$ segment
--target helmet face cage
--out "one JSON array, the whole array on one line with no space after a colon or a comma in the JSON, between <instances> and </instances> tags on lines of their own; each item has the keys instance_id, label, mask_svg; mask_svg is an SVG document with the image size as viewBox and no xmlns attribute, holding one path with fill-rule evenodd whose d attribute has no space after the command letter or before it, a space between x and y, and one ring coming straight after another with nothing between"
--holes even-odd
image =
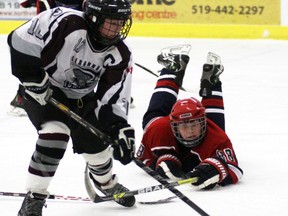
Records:
<instances>
[{"instance_id":1,"label":"helmet face cage","mask_svg":"<svg viewBox=\"0 0 288 216\"><path fill-rule=\"evenodd\" d=\"M186 147L194 147L200 144L203 139L205 135L206 129L206 118L204 115L203 117L197 118L192 119L184 121L179 121L173 122L172 120L170 124L174 135L177 140ZM193 126L193 125L200 124L201 130L200 135L190 140L185 140L181 135L179 131L179 125L184 123L185 124L187 124Z\"/></svg>"},{"instance_id":2,"label":"helmet face cage","mask_svg":"<svg viewBox=\"0 0 288 216\"><path fill-rule=\"evenodd\" d=\"M186 147L194 147L200 144L204 137L206 132L206 122L205 107L195 98L191 97L191 98L179 100L176 102L172 108L170 115L169 114L170 119L170 123L172 131L176 139ZM186 127L190 127L195 129L197 128L195 127L200 125L200 131L198 136L196 137L185 140L180 133L179 128L181 124L185 124Z\"/></svg>"},{"instance_id":3,"label":"helmet face cage","mask_svg":"<svg viewBox=\"0 0 288 216\"><path fill-rule=\"evenodd\" d=\"M108 45L109 46L117 43L126 38L129 32L132 25L131 6L126 0L87 0L85 8L85 13L88 26L88 32L95 40L104 45ZM123 25L122 25L120 30L121 31L117 30L117 34L111 38L112 37L103 36L100 31L106 19L108 28L105 28L105 31L108 32L115 33L115 25L112 29L113 23L109 23L109 21L114 20L119 20L123 21Z\"/></svg>"}]
</instances>

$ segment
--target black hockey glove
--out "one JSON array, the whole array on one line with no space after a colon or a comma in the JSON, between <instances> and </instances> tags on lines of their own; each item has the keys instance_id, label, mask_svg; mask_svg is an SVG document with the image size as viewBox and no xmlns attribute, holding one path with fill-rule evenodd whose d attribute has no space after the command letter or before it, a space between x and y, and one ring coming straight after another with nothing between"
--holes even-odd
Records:
<instances>
[{"instance_id":1,"label":"black hockey glove","mask_svg":"<svg viewBox=\"0 0 288 216\"><path fill-rule=\"evenodd\" d=\"M36 101L41 105L43 106L47 104L47 102L45 99L46 95L47 95L50 84L49 78L47 73L45 73L45 75L41 82L40 83L34 82L23 82L23 86L25 87L25 96L32 99Z\"/></svg>"},{"instance_id":2,"label":"black hockey glove","mask_svg":"<svg viewBox=\"0 0 288 216\"><path fill-rule=\"evenodd\" d=\"M119 128L118 138L116 141L116 145L112 146L114 147L113 155L114 159L118 160L124 165L125 165L131 162L134 157L135 149L135 136L134 127L133 129L130 125L126 125L126 126L120 129Z\"/></svg>"},{"instance_id":3,"label":"black hockey glove","mask_svg":"<svg viewBox=\"0 0 288 216\"><path fill-rule=\"evenodd\" d=\"M186 177L183 171L182 170L182 165L180 161L176 156L170 154L166 154L159 157L156 163L155 169L163 178L170 179L176 181Z\"/></svg>"},{"instance_id":4,"label":"black hockey glove","mask_svg":"<svg viewBox=\"0 0 288 216\"><path fill-rule=\"evenodd\" d=\"M208 190L214 188L216 184L221 183L228 175L228 167L225 161L217 157L213 157L215 158L208 158L202 161L199 165L195 167L193 171L189 172L186 176L190 178L194 177L198 177L198 181L196 183L192 183L192 185L197 187L199 189L204 189Z\"/></svg>"}]
</instances>

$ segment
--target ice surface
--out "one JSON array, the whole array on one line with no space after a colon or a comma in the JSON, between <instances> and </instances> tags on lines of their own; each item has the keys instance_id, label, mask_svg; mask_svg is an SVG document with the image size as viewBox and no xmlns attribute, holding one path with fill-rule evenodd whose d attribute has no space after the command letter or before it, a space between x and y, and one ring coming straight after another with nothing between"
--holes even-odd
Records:
<instances>
[{"instance_id":1,"label":"ice surface","mask_svg":"<svg viewBox=\"0 0 288 216\"><path fill-rule=\"evenodd\" d=\"M206 60L207 53L211 51L220 54L225 70L221 76L225 101L226 123L226 130L232 141L241 167L244 171L244 176L239 184L210 191L194 191L188 185L177 187L181 191L208 214L215 216L271 215L283 216L288 214L288 188L287 184L288 174L287 154L288 150L288 128L286 124L288 120L288 101L287 97L288 87L288 41L268 40L232 40L151 38L131 37L127 39L134 53L135 62L144 66L155 72L161 68L156 59L162 48L180 44L191 44L190 59L183 85L189 92L181 92L179 98L191 95L198 97L199 82L203 64ZM16 92L18 85L18 80L11 75L9 54L6 42L7 35L0 35L1 82L0 87L0 158L1 162L0 171L0 192L24 192L24 186L27 169L37 136L36 132L26 117L13 117L6 114L10 103ZM200 215L179 199L175 199L173 203L158 205L142 205L138 203L134 208L127 209L112 202L97 204L88 202L47 200L48 207L43 210L43 216L130 216L164 215L168 216L183 215ZM83 182L85 165L81 156L72 154L71 142L50 187L50 194L81 196L87 197ZM134 70L133 90L132 94L136 108L130 111L130 121L136 130L136 142L138 147L141 140L141 118L146 109L157 78L135 65ZM119 174L121 183L131 189L136 189L159 184L140 169L133 163L123 166L115 161L114 171ZM22 198L0 196L0 216L16 216L22 202ZM148 201L165 198L174 195L166 189L156 192L137 196L137 201Z\"/></svg>"}]
</instances>

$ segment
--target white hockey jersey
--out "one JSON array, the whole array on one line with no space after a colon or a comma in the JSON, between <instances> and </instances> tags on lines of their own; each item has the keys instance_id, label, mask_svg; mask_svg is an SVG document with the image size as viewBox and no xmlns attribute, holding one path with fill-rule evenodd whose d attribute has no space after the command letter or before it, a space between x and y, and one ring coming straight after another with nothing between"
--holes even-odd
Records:
<instances>
[{"instance_id":1,"label":"white hockey jersey","mask_svg":"<svg viewBox=\"0 0 288 216\"><path fill-rule=\"evenodd\" d=\"M95 89L97 96L98 111L104 104L110 104L115 115L127 119L127 115L130 101L132 72L132 55L130 49L124 41L118 43L109 47L105 47L94 41L89 39L87 31L87 26L83 12L60 7L50 10L44 11L12 32L8 37L8 43L10 47L12 74L16 76L22 82L40 82L43 77L43 71L48 73L51 84L59 88L65 93L68 98L74 99L78 99L90 93ZM97 116L97 109L95 111Z\"/></svg>"}]
</instances>

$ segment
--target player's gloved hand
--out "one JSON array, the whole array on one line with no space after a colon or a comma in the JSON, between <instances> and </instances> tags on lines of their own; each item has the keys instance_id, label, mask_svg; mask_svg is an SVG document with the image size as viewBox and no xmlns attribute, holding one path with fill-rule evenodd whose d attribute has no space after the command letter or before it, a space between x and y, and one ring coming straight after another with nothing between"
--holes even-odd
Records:
<instances>
[{"instance_id":1,"label":"player's gloved hand","mask_svg":"<svg viewBox=\"0 0 288 216\"><path fill-rule=\"evenodd\" d=\"M202 161L199 165L195 167L193 171L192 171L187 174L187 178L198 177L198 181L196 183L192 183L192 185L199 189L206 189L208 190L214 188L216 184L221 183L228 175L228 167L225 161L217 157L212 157L214 158L208 158Z\"/></svg>"},{"instance_id":2,"label":"player's gloved hand","mask_svg":"<svg viewBox=\"0 0 288 216\"><path fill-rule=\"evenodd\" d=\"M166 154L159 157L156 163L155 169L157 173L164 178L174 180L172 181L177 181L183 178L185 178L185 175L181 168L182 166L181 161L175 156L171 154Z\"/></svg>"},{"instance_id":3,"label":"player's gloved hand","mask_svg":"<svg viewBox=\"0 0 288 216\"><path fill-rule=\"evenodd\" d=\"M127 124L126 126L119 129L118 138L116 141L116 145L112 146L114 147L113 155L114 159L118 160L124 165L125 165L131 162L134 157L135 149L135 135L134 128Z\"/></svg>"},{"instance_id":4,"label":"player's gloved hand","mask_svg":"<svg viewBox=\"0 0 288 216\"><path fill-rule=\"evenodd\" d=\"M26 98L27 96L36 101L41 105L43 106L47 104L47 102L45 99L46 95L47 95L50 84L49 77L47 73L45 73L45 75L43 79L39 83L37 82L23 82L23 86L25 87Z\"/></svg>"}]
</instances>

